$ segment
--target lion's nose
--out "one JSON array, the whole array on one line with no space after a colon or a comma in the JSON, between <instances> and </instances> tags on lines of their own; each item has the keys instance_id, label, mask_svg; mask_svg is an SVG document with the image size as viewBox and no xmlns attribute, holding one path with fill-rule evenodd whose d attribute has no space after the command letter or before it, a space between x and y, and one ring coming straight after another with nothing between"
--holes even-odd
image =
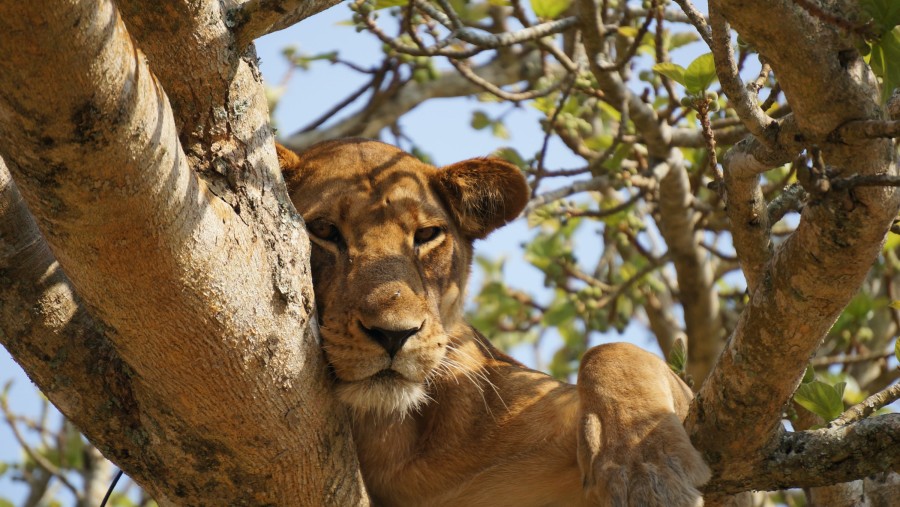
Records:
<instances>
[{"instance_id":1,"label":"lion's nose","mask_svg":"<svg viewBox=\"0 0 900 507\"><path fill-rule=\"evenodd\" d=\"M368 336L381 346L389 355L392 359L397 354L409 338L414 335L420 330L422 326L414 328L399 330L393 330L376 327L368 328L360 323L360 326Z\"/></svg>"}]
</instances>

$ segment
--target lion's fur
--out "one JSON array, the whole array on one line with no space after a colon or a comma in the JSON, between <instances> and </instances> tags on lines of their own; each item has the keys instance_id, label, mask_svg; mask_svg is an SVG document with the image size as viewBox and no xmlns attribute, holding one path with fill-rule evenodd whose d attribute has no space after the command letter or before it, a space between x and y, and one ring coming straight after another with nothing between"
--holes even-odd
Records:
<instances>
[{"instance_id":1,"label":"lion's fur","mask_svg":"<svg viewBox=\"0 0 900 507\"><path fill-rule=\"evenodd\" d=\"M366 486L377 505L398 506L700 505L697 487L708 479L709 470L691 445L681 423L691 399L690 390L657 358L629 344L612 344L590 349L583 359L577 388L527 368L500 352L462 319L462 307L474 242L517 216L528 200L528 188L517 167L497 159L473 159L437 169L394 147L374 141L353 139L320 143L299 156L279 146L279 158L292 200L312 231L312 271L324 349L334 374L337 395L350 407L355 441ZM392 358L379 330L414 330ZM434 226L443 232L418 244L413 237L430 238Z\"/></svg>"}]
</instances>

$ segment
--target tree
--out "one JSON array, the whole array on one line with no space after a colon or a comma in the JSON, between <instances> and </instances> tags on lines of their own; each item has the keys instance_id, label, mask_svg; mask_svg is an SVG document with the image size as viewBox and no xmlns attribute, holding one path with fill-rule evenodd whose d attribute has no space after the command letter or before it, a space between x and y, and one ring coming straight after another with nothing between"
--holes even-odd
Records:
<instances>
[{"instance_id":1,"label":"tree","mask_svg":"<svg viewBox=\"0 0 900 507\"><path fill-rule=\"evenodd\" d=\"M541 231L526 252L554 292L547 302L511 288L489 273L475 320L487 331L518 341L535 334L536 323L555 328L564 339L550 370L566 376L584 348L590 331L623 328L638 308L673 365L693 380L698 395L686 425L716 473L708 488L711 500L750 489L826 486L898 469L900 420L894 413L865 419L844 411L839 383L825 382L832 357L809 360L827 337L823 352L854 352L852 378L877 397L858 409L863 416L897 396L896 372L885 361L890 340L900 329L893 302L896 241L881 247L898 209L895 138L900 131L889 93L896 87L900 13L888 0L823 4L816 1L711 2L708 20L684 0L677 12L654 0L639 9L624 2L532 1L530 13L518 3L355 1L353 22L386 45L382 65L359 70L371 78L334 113L369 92L369 100L357 114L323 127L334 112L284 140L295 149L326 136L376 135L387 127L402 141L401 115L432 97L481 94L541 111L547 140L537 153L500 152L528 172L535 193L527 212ZM277 172L264 95L250 41L328 7L328 2L248 0L226 9L218 2L70 2L0 5L0 99L0 153L8 169L0 171L0 327L4 345L47 395L93 442L163 504L349 504L366 503L343 413L331 397L313 325L304 228L287 200ZM597 265L585 267L576 228L598 220L604 248ZM698 35L712 52L686 65L673 64L668 52ZM584 161L577 169L549 169L547 153L551 136ZM486 106L471 125L502 135L506 125ZM786 406L797 429L832 421L823 429L785 433L780 423ZM738 71L759 54L759 70L747 86ZM297 66L322 58L341 64L339 56L287 54ZM389 35L375 17L380 11L398 19L396 35ZM543 180L568 177L562 189L541 192ZM721 250L724 234L730 235L734 253ZM737 57L732 46L732 24L740 37ZM455 68L444 72L434 65L442 57ZM791 211L802 211L798 221L780 222ZM744 283L725 276L740 268ZM807 381L788 406L806 371ZM683 309L683 330L673 306ZM717 77L724 97L711 89Z\"/></svg>"}]
</instances>

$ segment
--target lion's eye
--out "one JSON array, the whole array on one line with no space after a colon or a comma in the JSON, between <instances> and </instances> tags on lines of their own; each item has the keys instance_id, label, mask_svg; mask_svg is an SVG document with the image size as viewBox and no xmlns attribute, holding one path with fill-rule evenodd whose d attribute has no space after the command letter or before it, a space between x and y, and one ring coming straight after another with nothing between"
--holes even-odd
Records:
<instances>
[{"instance_id":1,"label":"lion's eye","mask_svg":"<svg viewBox=\"0 0 900 507\"><path fill-rule=\"evenodd\" d=\"M419 229L414 233L414 242L416 246L424 244L437 239L443 233L443 229L441 227L433 226Z\"/></svg>"},{"instance_id":2,"label":"lion's eye","mask_svg":"<svg viewBox=\"0 0 900 507\"><path fill-rule=\"evenodd\" d=\"M322 240L337 243L342 240L340 233L335 225L323 219L317 219L307 224L307 230L314 236Z\"/></svg>"}]
</instances>

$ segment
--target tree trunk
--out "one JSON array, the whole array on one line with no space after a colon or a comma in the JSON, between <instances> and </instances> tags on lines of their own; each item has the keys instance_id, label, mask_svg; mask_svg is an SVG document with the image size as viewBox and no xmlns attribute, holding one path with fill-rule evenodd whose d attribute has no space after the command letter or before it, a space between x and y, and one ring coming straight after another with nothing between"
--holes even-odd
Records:
<instances>
[{"instance_id":1,"label":"tree trunk","mask_svg":"<svg viewBox=\"0 0 900 507\"><path fill-rule=\"evenodd\" d=\"M111 459L165 505L354 505L367 503L343 410L332 397L314 325L306 234L281 184L261 81L252 49L237 43L236 33L252 38L276 25L266 2L254 2L254 11L226 11L218 1L120 2L129 16L126 23L112 1L25 2L2 0L0 10L0 153L9 169L0 167L0 326L3 343L48 397ZM331 4L296 2L289 16L313 13Z\"/></svg>"}]
</instances>

